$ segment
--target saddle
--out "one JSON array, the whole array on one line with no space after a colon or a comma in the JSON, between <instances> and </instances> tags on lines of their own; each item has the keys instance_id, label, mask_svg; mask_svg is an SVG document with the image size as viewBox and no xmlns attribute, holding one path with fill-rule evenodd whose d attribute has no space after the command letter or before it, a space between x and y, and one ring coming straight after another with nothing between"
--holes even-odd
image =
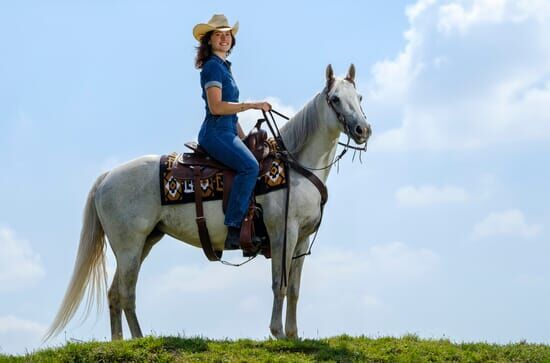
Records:
<instances>
[{"instance_id":1,"label":"saddle","mask_svg":"<svg viewBox=\"0 0 550 363\"><path fill-rule=\"evenodd\" d=\"M184 144L193 152L180 154L172 169L173 176L178 179L193 179L196 214L196 221L198 228L201 245L205 254L210 261L216 261L220 259L223 251L215 251L212 246L208 232L204 215L201 186L201 179L208 179L221 171L223 175L223 211L226 212L227 205L235 171L213 158L196 142L188 142ZM261 205L256 205L254 195L241 227L240 236L240 244L244 256L251 256L257 253L255 245L259 244L261 247L259 252L267 258L271 257L270 245L262 215ZM267 131L255 127L243 141L252 152L259 164L260 175L270 169L274 154L267 140Z\"/></svg>"}]
</instances>

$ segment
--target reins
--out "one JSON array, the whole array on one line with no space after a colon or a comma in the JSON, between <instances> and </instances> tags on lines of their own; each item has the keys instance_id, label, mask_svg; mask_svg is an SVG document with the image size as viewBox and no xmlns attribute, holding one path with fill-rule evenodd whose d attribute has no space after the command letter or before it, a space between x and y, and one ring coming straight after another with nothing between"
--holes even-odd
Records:
<instances>
[{"instance_id":1,"label":"reins","mask_svg":"<svg viewBox=\"0 0 550 363\"><path fill-rule=\"evenodd\" d=\"M346 144L339 142L337 143L345 147L340 154L336 156L332 162L325 166L320 168L307 167L300 163L285 146L273 113L281 117L286 120L290 120L289 117L273 109L268 112L262 110L264 118L257 121L255 127L259 128L262 122L266 122L268 127L277 143L279 150L276 155L282 158L285 162L285 172L287 177L288 183L287 191L285 199L285 221L284 238L283 243L281 281L280 288L287 285L286 260L287 234L290 187L290 182L288 168L291 167L303 175L315 185L321 194L321 206L320 217L314 229L315 231L314 237L309 246L307 252L292 257L292 259L296 259L311 255L312 248L317 238L319 228L323 218L324 206L328 197L328 193L325 185L312 171L319 171L327 169L338 163L339 170L339 162L350 148L354 150L354 155L352 161L355 159L355 153L359 150L359 158L362 164L361 153L366 150L366 145L362 148L356 147L349 145L350 139L349 135L350 131L343 115L336 110L329 98L327 93L326 100L329 105L336 115L338 120L342 123L348 137Z\"/></svg>"},{"instance_id":2,"label":"reins","mask_svg":"<svg viewBox=\"0 0 550 363\"><path fill-rule=\"evenodd\" d=\"M263 118L258 120L254 127L259 129L264 121L265 122L278 146L278 151L274 154L285 162L285 174L287 178L287 190L285 198L284 237L283 241L281 281L280 288L287 286L287 276L286 269L288 214L289 207L290 185L291 187L289 169L290 167L304 176L317 187L321 195L320 213L320 217L314 229L315 233L313 239L309 245L307 252L292 257L293 260L307 256L312 254L312 248L316 240L323 216L324 212L324 206L328 198L328 192L324 183L311 171L320 171L325 170L337 164L337 170L339 170L339 162L347 152L349 148L355 151L352 160L354 162L357 151L359 151L359 159L362 164L362 152L367 151L367 144L363 147L358 147L350 145L350 131L344 117L334 106L326 91L326 100L328 104L335 113L338 120L344 128L348 137L346 144L338 141L338 145L344 146L344 148L328 165L318 168L310 167L302 165L286 147L281 136L280 130L275 119L274 114L288 121L289 117L273 109L267 112L262 109ZM256 255L239 264L235 264L219 259L222 264L238 267L250 262Z\"/></svg>"},{"instance_id":3,"label":"reins","mask_svg":"<svg viewBox=\"0 0 550 363\"><path fill-rule=\"evenodd\" d=\"M340 155L336 156L334 160L329 164L323 167L319 168L307 167L300 164L292 154L286 148L281 142L280 146L288 155L291 158L297 163L301 165L305 169L313 171L319 171L327 169L331 167L335 164L339 162L340 159L344 156L347 151L347 148L344 148ZM272 109L268 112L274 124L275 124L278 135L278 139L282 141L279 130L276 125L275 118L274 120L273 113L287 120L290 120L290 118ZM267 113L262 110L265 119L261 119L262 121L265 120L273 134L273 129L270 125L267 119ZM347 145L339 142L337 143L345 146L349 146L350 139L348 135Z\"/></svg>"}]
</instances>

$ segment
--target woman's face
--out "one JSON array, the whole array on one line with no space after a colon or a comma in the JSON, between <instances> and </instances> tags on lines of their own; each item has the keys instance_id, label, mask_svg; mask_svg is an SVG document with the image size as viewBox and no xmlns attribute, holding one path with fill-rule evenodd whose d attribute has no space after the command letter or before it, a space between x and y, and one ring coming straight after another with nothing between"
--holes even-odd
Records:
<instances>
[{"instance_id":1,"label":"woman's face","mask_svg":"<svg viewBox=\"0 0 550 363\"><path fill-rule=\"evenodd\" d=\"M210 44L213 52L220 52L227 53L231 48L232 42L232 38L231 31L229 30L227 31L214 31L210 39Z\"/></svg>"}]
</instances>

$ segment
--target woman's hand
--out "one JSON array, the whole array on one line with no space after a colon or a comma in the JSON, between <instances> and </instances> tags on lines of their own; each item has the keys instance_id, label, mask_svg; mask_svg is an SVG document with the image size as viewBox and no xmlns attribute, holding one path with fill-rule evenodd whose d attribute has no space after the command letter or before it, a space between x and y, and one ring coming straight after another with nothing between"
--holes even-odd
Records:
<instances>
[{"instance_id":1,"label":"woman's hand","mask_svg":"<svg viewBox=\"0 0 550 363\"><path fill-rule=\"evenodd\" d=\"M254 109L262 110L266 112L271 110L272 108L271 104L267 102L256 102L258 103L254 103L253 106Z\"/></svg>"}]
</instances>

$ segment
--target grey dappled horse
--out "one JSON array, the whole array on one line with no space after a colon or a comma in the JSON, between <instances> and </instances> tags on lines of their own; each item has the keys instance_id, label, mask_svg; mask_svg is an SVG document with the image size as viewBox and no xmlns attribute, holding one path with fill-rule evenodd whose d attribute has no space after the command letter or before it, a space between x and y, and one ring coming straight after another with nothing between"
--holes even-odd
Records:
<instances>
[{"instance_id":1,"label":"grey dappled horse","mask_svg":"<svg viewBox=\"0 0 550 363\"><path fill-rule=\"evenodd\" d=\"M112 339L122 339L122 310L124 312L133 338L142 336L135 310L135 290L141 264L155 244L166 234L196 247L201 246L195 221L195 205L191 204L161 206L159 192L159 156L144 156L119 166L99 176L88 195L78 251L73 273L61 306L45 337L47 339L58 334L66 325L76 312L85 292L88 287L87 313L95 299L102 299L106 286L105 254L106 236L116 257L117 268L108 295ZM304 258L291 259L295 255L307 252L309 236L313 233L321 215L319 191L310 181L292 169L289 174L291 187L288 215L286 269L287 286L282 286L282 255L284 235L285 188L257 197L258 202L263 205L265 223L271 240L272 258L272 286L274 298L270 329L275 338L297 337L296 309ZM281 128L281 135L287 148L302 165L311 168L321 168L330 164L334 159L340 134L345 133L358 144L365 144L372 131L359 105L361 100L354 85L355 69L352 64L345 79L335 78L330 64L326 71L326 87L311 100ZM220 201L206 201L204 205L204 213L214 249L223 249L227 231ZM313 172L325 183L331 167ZM286 323L283 331L282 310L285 296L287 300Z\"/></svg>"}]
</instances>

